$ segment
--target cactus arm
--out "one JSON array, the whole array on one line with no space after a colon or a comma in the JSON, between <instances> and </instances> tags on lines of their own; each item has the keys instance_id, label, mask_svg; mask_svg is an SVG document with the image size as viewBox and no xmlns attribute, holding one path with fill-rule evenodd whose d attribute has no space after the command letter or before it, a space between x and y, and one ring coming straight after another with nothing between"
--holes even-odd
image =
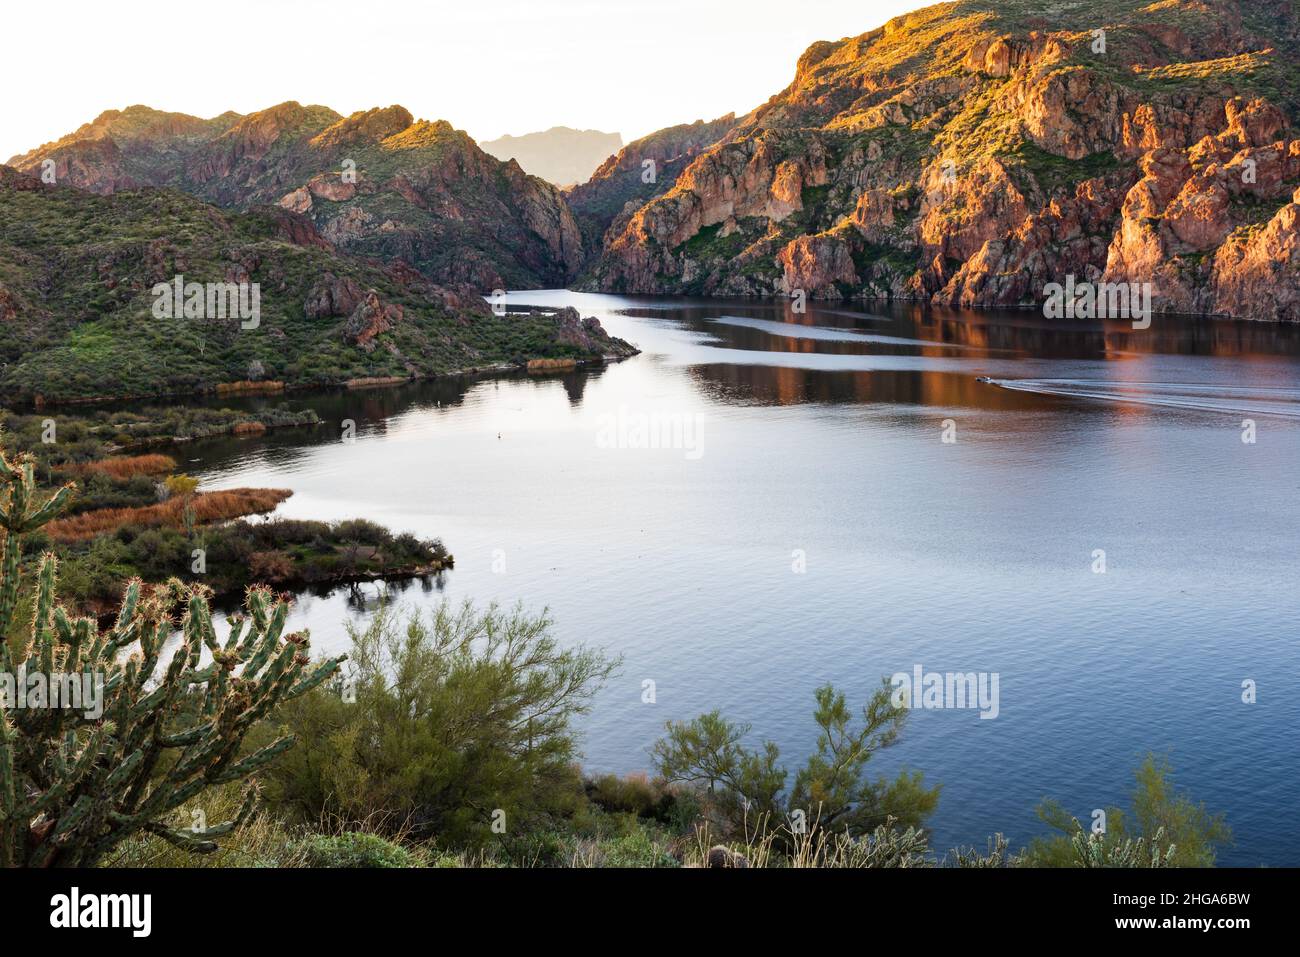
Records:
<instances>
[{"instance_id":1,"label":"cactus arm","mask_svg":"<svg viewBox=\"0 0 1300 957\"><path fill-rule=\"evenodd\" d=\"M103 713L94 718L65 709L0 713L0 866L92 866L132 834L148 833L196 853L209 853L251 814L257 792L250 788L236 818L199 833L167 826L166 817L210 786L250 778L294 744L289 736L241 757L245 734L280 703L314 689L340 668L343 657L310 663L306 633L285 635L289 607L264 588L251 588L245 598L246 615L231 618L224 643L218 636L204 589L174 580L146 591L137 579L126 586L115 625L101 631L91 619L71 617L57 602L57 561L46 555L36 578L33 616L16 650L0 640L0 669L11 676L15 657L52 675L88 677L101 682ZM0 636L14 629L24 535L51 521L65 506L72 491L68 487L39 502L30 459L8 460L0 453ZM183 610L181 641L160 673L160 660L178 610ZM201 665L205 648L213 660Z\"/></svg>"}]
</instances>

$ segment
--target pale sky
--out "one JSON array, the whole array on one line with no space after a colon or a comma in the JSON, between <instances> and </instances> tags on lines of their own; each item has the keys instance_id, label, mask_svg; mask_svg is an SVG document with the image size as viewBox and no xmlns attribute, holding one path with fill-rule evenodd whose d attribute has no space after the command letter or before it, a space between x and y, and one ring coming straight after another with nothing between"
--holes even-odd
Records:
<instances>
[{"instance_id":1,"label":"pale sky","mask_svg":"<svg viewBox=\"0 0 1300 957\"><path fill-rule=\"evenodd\" d=\"M445 119L482 141L561 125L621 133L626 142L667 125L747 112L790 83L798 56L814 41L859 35L928 0L432 0L411 3L397 0L127 0L66 0L58 4L6 3L0 53L0 161L71 132L105 110L138 104L210 118L227 110L247 113L289 100L326 105L341 113L399 103L421 119Z\"/></svg>"}]
</instances>

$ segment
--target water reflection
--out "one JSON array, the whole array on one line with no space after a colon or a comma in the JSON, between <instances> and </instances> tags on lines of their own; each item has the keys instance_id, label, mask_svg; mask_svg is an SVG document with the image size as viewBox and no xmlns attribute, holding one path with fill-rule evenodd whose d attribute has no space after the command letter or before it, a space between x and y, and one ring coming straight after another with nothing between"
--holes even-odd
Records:
<instances>
[{"instance_id":1,"label":"water reflection","mask_svg":"<svg viewBox=\"0 0 1300 957\"><path fill-rule=\"evenodd\" d=\"M1073 814L1125 801L1132 768L1145 750L1172 750L1181 784L1228 817L1238 836L1225 864L1300 862L1300 825L1289 812L1299 754L1300 698L1282 693L1242 706L1240 680L1286 689L1300 670L1294 623L1300 619L1300 508L1293 468L1300 459L1300 422L1286 414L1260 414L1258 444L1242 443L1241 420L1256 413L1292 413L1300 402L1300 329L1275 325L1159 319L1144 333L1115 323L1051 322L1029 312L969 313L905 306L856 309L812 303L802 315L776 304L634 298L547 291L512 295L513 304L572 305L643 349L641 355L598 371L420 383L393 389L218 400L217 405L313 407L324 425L192 444L188 468L210 487L255 485L293 488L282 514L323 520L365 516L397 530L444 539L457 565L438 579L302 596L291 626L310 627L317 652L344 648L346 622L363 622L382 599L411 612L450 598L551 608L561 640L599 644L625 655L625 671L602 692L585 724L585 761L593 770L639 771L664 722L719 708L796 757L815 745L809 706L816 686L831 680L857 701L884 675L915 666L1001 673L1002 712L995 722L936 712L912 715L899 746L873 761L873 774L916 766L944 785L934 844L978 843L998 829L1020 844L1041 829L1032 809L1045 794L1058 795ZM601 419L622 411L701 416L704 455L691 461L678 449L610 448L599 443ZM658 704L641 702L640 682L656 679ZM342 420L357 422L355 445L340 442ZM1105 548L1110 571L1093 574L1092 553ZM807 573L791 572L793 550L807 554Z\"/></svg>"},{"instance_id":2,"label":"water reflection","mask_svg":"<svg viewBox=\"0 0 1300 957\"><path fill-rule=\"evenodd\" d=\"M699 391L716 399L785 405L802 402L881 403L1016 411L1050 407L1054 398L1123 400L1125 383L1140 375L1144 356L1186 357L1186 362L1163 362L1161 371L1186 377L1162 383L1163 387L1209 390L1249 384L1286 404L1297 396L1277 391L1295 380L1300 328L1275 324L1159 318L1148 331L1135 331L1121 323L1048 320L1029 311L977 312L905 304L860 311L812 303L799 314L787 303L662 300L550 291L514 294L512 304L544 306L574 303L586 314L597 314L613 332L635 340L647 354L639 360L687 364ZM481 380L461 378L391 388L213 399L211 405L250 409L282 403L315 409L331 428L350 418L362 429L383 434L392 418L406 413L444 414L460 407ZM286 466L285 450L337 437L327 426L317 432L272 432L263 439L205 443L201 460L218 460L260 442L267 454ZM597 369L515 380L545 389L560 383L572 408L581 407L588 385L607 370ZM1062 359L1092 376L1033 383L1045 368L1060 372ZM1243 362L1208 366L1193 357L1233 358ZM980 375L1003 376L998 390L975 381ZM686 339L663 333L668 329L689 334ZM1104 395L1098 384L1115 383Z\"/></svg>"}]
</instances>

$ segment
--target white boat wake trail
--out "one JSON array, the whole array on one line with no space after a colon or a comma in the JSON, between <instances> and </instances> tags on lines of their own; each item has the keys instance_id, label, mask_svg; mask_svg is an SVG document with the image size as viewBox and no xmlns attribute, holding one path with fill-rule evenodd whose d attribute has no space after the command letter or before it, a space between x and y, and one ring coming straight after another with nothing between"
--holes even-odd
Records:
<instances>
[{"instance_id":1,"label":"white boat wake trail","mask_svg":"<svg viewBox=\"0 0 1300 957\"><path fill-rule=\"evenodd\" d=\"M1009 390L1039 394L1215 413L1268 415L1300 419L1300 388L1246 387L1168 383L1123 382L1103 380L1060 379L990 379L989 383Z\"/></svg>"}]
</instances>

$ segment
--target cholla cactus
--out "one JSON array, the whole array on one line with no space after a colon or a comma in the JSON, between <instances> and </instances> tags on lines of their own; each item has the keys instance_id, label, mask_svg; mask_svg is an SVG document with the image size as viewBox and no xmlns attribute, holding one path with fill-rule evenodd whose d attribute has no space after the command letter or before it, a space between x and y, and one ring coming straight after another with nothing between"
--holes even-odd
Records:
<instances>
[{"instance_id":1,"label":"cholla cactus","mask_svg":"<svg viewBox=\"0 0 1300 957\"><path fill-rule=\"evenodd\" d=\"M1151 838L1107 840L1104 836L1088 832L1075 820L1075 829L1071 841L1074 852L1076 866L1088 868L1172 868L1177 846L1171 844L1164 846L1165 832L1163 827L1159 828Z\"/></svg>"},{"instance_id":2,"label":"cholla cactus","mask_svg":"<svg viewBox=\"0 0 1300 957\"><path fill-rule=\"evenodd\" d=\"M839 835L831 858L838 858L835 866L858 868L919 868L931 867L934 863L929 854L928 839L923 831L915 827L899 830L891 817L887 825L879 825L871 833L855 838L846 833Z\"/></svg>"},{"instance_id":3,"label":"cholla cactus","mask_svg":"<svg viewBox=\"0 0 1300 957\"><path fill-rule=\"evenodd\" d=\"M0 691L36 674L50 686L75 679L79 687L102 687L94 707L20 707L0 694L0 866L91 866L127 836L144 831L199 854L217 849L212 839L234 831L252 809L256 792L250 786L236 819L200 829L176 830L162 823L173 811L211 786L245 779L293 743L287 736L241 758L243 736L278 703L304 693L334 674L343 657L310 666L306 633L282 636L288 607L263 588L249 590L246 617L233 619L224 645L217 638L204 590L173 581L143 597L138 580L128 586L115 625L102 634L92 618L73 619L55 602L56 564L53 554L44 556L35 585L33 621L15 650L5 641L17 606L20 550L23 536L45 524L62 509L70 490L61 488L46 504L36 505L31 458L12 463L0 455L0 533L3 537L0 580ZM183 605L182 635L164 670L158 667L172 629L172 610Z\"/></svg>"},{"instance_id":4,"label":"cholla cactus","mask_svg":"<svg viewBox=\"0 0 1300 957\"><path fill-rule=\"evenodd\" d=\"M1019 859L1008 852L1009 843L1003 834L998 833L988 839L986 852L982 853L973 847L957 847L950 851L947 860L952 866L959 868L990 869L1018 866Z\"/></svg>"}]
</instances>

